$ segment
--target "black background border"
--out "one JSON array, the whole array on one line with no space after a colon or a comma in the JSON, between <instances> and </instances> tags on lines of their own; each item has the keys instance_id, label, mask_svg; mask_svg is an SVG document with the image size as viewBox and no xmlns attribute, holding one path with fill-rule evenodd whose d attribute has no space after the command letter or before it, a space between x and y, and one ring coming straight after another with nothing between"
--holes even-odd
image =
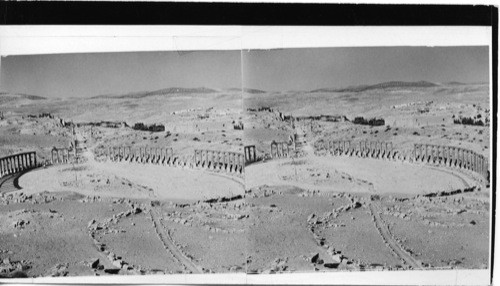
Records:
<instances>
[{"instance_id":1,"label":"black background border","mask_svg":"<svg viewBox=\"0 0 500 286\"><path fill-rule=\"evenodd\" d=\"M493 163L490 174L496 176L498 101L498 7L482 5L433 5L367 4L338 4L246 3L142 2L0 2L0 25L257 25L310 26L492 26L492 93L493 106L492 115L493 135ZM496 177L491 185L493 196L492 203L491 278L493 274L494 257L496 194Z\"/></svg>"}]
</instances>

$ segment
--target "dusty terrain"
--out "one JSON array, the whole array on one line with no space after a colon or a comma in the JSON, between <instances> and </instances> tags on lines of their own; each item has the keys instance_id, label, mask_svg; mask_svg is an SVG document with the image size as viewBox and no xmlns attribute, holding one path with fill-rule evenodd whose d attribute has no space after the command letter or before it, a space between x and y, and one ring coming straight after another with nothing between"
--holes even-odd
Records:
<instances>
[{"instance_id":1,"label":"dusty terrain","mask_svg":"<svg viewBox=\"0 0 500 286\"><path fill-rule=\"evenodd\" d=\"M241 122L241 97L237 91L200 93L173 92L166 95L153 95L145 97L101 97L90 99L42 99L12 94L3 96L0 153L5 156L28 150L36 151L40 167L20 175L7 175L0 181L2 229L0 236L0 277L72 276L77 275L128 275L180 273L245 272L248 208L242 198L244 194L243 177L237 174L180 166L133 162L115 162L97 155L104 149L129 146L134 149L141 148L171 147L178 158L191 158L195 149L204 149L239 152L243 151L242 130L233 128ZM52 147L67 148L78 155L78 160L60 164L51 162ZM135 130L131 128L137 123L164 125L166 130L159 132ZM110 124L95 125L104 121Z\"/></svg>"},{"instance_id":2,"label":"dusty terrain","mask_svg":"<svg viewBox=\"0 0 500 286\"><path fill-rule=\"evenodd\" d=\"M490 127L453 124L459 116L480 118L486 123L490 118L488 86L484 84L441 84L429 86L388 87L369 89L267 92L197 89L193 90L171 89L165 91L90 98L49 99L13 94L0 94L0 157L27 151L36 151L40 166L25 173L0 177L0 277L16 277L244 272L249 273L431 269L484 269L489 267L490 217L490 187L487 179L470 171L422 163L331 155L321 151L319 146L329 140L361 140L390 141L400 150L410 150L414 143L449 145L469 149L490 158ZM178 158L191 161L195 148L243 153L243 146L255 145L258 160L247 164L242 174L197 167L111 160L102 154L110 147L153 148L171 147ZM295 136L296 149L289 157L271 158L271 141L286 142ZM51 162L52 147L70 149L78 160L60 164ZM384 126L355 125L351 122L356 116L384 118ZM335 122L312 119L289 121L285 116L301 117L331 115L348 119ZM158 132L133 130L136 123L165 125L165 130Z\"/></svg>"},{"instance_id":3,"label":"dusty terrain","mask_svg":"<svg viewBox=\"0 0 500 286\"><path fill-rule=\"evenodd\" d=\"M454 119L461 117L481 118L483 122L489 122L489 105L488 86L483 84L409 84L403 87L388 83L382 88L347 88L343 90L327 90L265 93L261 92L246 93L244 98L247 109L245 139L248 144L256 145L259 160L245 168L247 200L255 206L249 240L251 259L248 268L250 272L322 271L343 270L452 269L485 269L489 264L490 226L490 187L486 179L472 172L455 168L406 161L327 154L322 147L326 142L335 140L392 142L396 150L407 153L415 143L434 144L466 148L490 158L490 127L454 124ZM273 141L298 146L289 157L271 158L271 145ZM384 126L357 125L352 122L358 115L367 118L384 118ZM328 115L341 120L328 121L318 117Z\"/></svg>"}]
</instances>

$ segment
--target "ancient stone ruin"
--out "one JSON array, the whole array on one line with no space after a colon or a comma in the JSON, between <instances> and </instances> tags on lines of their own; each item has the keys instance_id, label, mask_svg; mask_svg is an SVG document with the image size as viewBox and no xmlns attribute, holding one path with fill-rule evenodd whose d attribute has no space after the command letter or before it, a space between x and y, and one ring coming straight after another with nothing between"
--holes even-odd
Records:
<instances>
[{"instance_id":1,"label":"ancient stone ruin","mask_svg":"<svg viewBox=\"0 0 500 286\"><path fill-rule=\"evenodd\" d=\"M362 141L355 143L348 141L327 141L323 147L331 154L335 156L341 155L356 156L364 158L369 157L369 158L392 159L396 159L398 152L394 150L392 142L368 141Z\"/></svg>"},{"instance_id":2,"label":"ancient stone ruin","mask_svg":"<svg viewBox=\"0 0 500 286\"><path fill-rule=\"evenodd\" d=\"M141 147L133 150L130 146L123 147L121 146L115 146L113 147L108 147L106 152L99 154L114 162L129 162L154 164L167 166L176 166L194 168L202 168L210 170L222 170L231 173L242 173L245 165L245 158L243 154L234 152L195 149L192 158L187 158L176 156L171 147L164 148L156 147Z\"/></svg>"},{"instance_id":3,"label":"ancient stone ruin","mask_svg":"<svg viewBox=\"0 0 500 286\"><path fill-rule=\"evenodd\" d=\"M245 146L244 149L245 160L246 164L248 164L257 161L256 152L255 144L250 146Z\"/></svg>"},{"instance_id":4,"label":"ancient stone ruin","mask_svg":"<svg viewBox=\"0 0 500 286\"><path fill-rule=\"evenodd\" d=\"M195 167L199 167L207 169L218 170L223 170L227 172L231 172L242 173L244 168L245 163L245 159L244 155L239 153L222 151L204 150L195 149L194 154L194 160L193 162Z\"/></svg>"},{"instance_id":5,"label":"ancient stone ruin","mask_svg":"<svg viewBox=\"0 0 500 286\"><path fill-rule=\"evenodd\" d=\"M292 154L293 149L292 145L287 142L277 142L273 141L271 144L271 157L273 158L290 157Z\"/></svg>"},{"instance_id":6,"label":"ancient stone ruin","mask_svg":"<svg viewBox=\"0 0 500 286\"><path fill-rule=\"evenodd\" d=\"M487 180L489 180L488 165L487 159L482 155L478 154L471 150L458 147L416 143L412 150L395 150L392 142L368 141L351 142L351 141L340 140L338 141L329 141L318 147L335 156L339 156L344 155L365 158L371 158L395 160L417 163L419 162L441 166L451 167L455 167L475 172L479 174Z\"/></svg>"},{"instance_id":7,"label":"ancient stone ruin","mask_svg":"<svg viewBox=\"0 0 500 286\"><path fill-rule=\"evenodd\" d=\"M120 146L116 146L112 147L108 147L107 151L104 155L112 161L117 162L125 161L129 162L146 163L168 165L172 165L178 161L174 155L173 149L169 147L165 148L155 147L140 147L134 150L129 146L124 147Z\"/></svg>"},{"instance_id":8,"label":"ancient stone ruin","mask_svg":"<svg viewBox=\"0 0 500 286\"><path fill-rule=\"evenodd\" d=\"M51 151L51 163L54 164L65 164L74 162L76 159L76 155L67 148L58 148L54 147Z\"/></svg>"},{"instance_id":9,"label":"ancient stone ruin","mask_svg":"<svg viewBox=\"0 0 500 286\"><path fill-rule=\"evenodd\" d=\"M13 174L31 169L37 167L37 163L36 152L28 152L12 155L6 157L0 158L0 178L6 175Z\"/></svg>"},{"instance_id":10,"label":"ancient stone ruin","mask_svg":"<svg viewBox=\"0 0 500 286\"><path fill-rule=\"evenodd\" d=\"M426 144L414 144L414 148L412 156L415 161L429 163L451 167L456 167L469 170L477 173L488 179L488 160L482 155L478 154L474 151L458 147Z\"/></svg>"}]
</instances>

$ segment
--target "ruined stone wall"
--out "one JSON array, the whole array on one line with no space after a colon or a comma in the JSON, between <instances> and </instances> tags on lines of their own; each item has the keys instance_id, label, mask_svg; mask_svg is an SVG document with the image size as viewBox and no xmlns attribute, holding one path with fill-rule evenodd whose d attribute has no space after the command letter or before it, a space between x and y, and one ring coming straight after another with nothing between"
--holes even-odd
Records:
<instances>
[{"instance_id":1,"label":"ruined stone wall","mask_svg":"<svg viewBox=\"0 0 500 286\"><path fill-rule=\"evenodd\" d=\"M38 167L37 161L36 152L28 152L12 155L5 157L0 158L0 178L6 175L13 174L31 169L37 167Z\"/></svg>"}]
</instances>

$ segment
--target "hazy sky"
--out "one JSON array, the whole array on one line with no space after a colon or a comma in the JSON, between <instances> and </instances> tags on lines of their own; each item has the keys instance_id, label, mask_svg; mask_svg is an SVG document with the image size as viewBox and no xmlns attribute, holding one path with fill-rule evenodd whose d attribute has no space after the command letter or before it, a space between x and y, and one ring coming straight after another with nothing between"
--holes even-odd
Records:
<instances>
[{"instance_id":1,"label":"hazy sky","mask_svg":"<svg viewBox=\"0 0 500 286\"><path fill-rule=\"evenodd\" d=\"M245 87L276 91L289 90L308 90L327 87L344 87L352 85L371 84L389 81L418 81L423 80L435 82L459 81L464 82L489 82L488 47L484 47L375 47L291 49L264 51L260 50L248 51L229 51L175 52L153 52L49 55L21 56L11 56L1 58L0 91L5 91L52 97L86 97L104 94L115 94L139 91L148 91L171 87L197 87L220 88L241 87L242 73Z\"/></svg>"},{"instance_id":2,"label":"hazy sky","mask_svg":"<svg viewBox=\"0 0 500 286\"><path fill-rule=\"evenodd\" d=\"M365 47L343 48L309 49L298 49L263 51L245 51L243 55L244 69L244 85L249 87L266 90L308 90L329 87L345 87L353 85L372 84L389 81L417 81L424 80L434 82L447 82L451 81L470 82L489 82L488 47L484 47Z\"/></svg>"},{"instance_id":3,"label":"hazy sky","mask_svg":"<svg viewBox=\"0 0 500 286\"><path fill-rule=\"evenodd\" d=\"M201 52L157 52L74 54L19 56L5 57L1 59L0 90L50 97L88 97L103 94L124 93L138 91L149 91L171 87L201 87L224 88L241 87L241 51L203 51Z\"/></svg>"}]
</instances>

